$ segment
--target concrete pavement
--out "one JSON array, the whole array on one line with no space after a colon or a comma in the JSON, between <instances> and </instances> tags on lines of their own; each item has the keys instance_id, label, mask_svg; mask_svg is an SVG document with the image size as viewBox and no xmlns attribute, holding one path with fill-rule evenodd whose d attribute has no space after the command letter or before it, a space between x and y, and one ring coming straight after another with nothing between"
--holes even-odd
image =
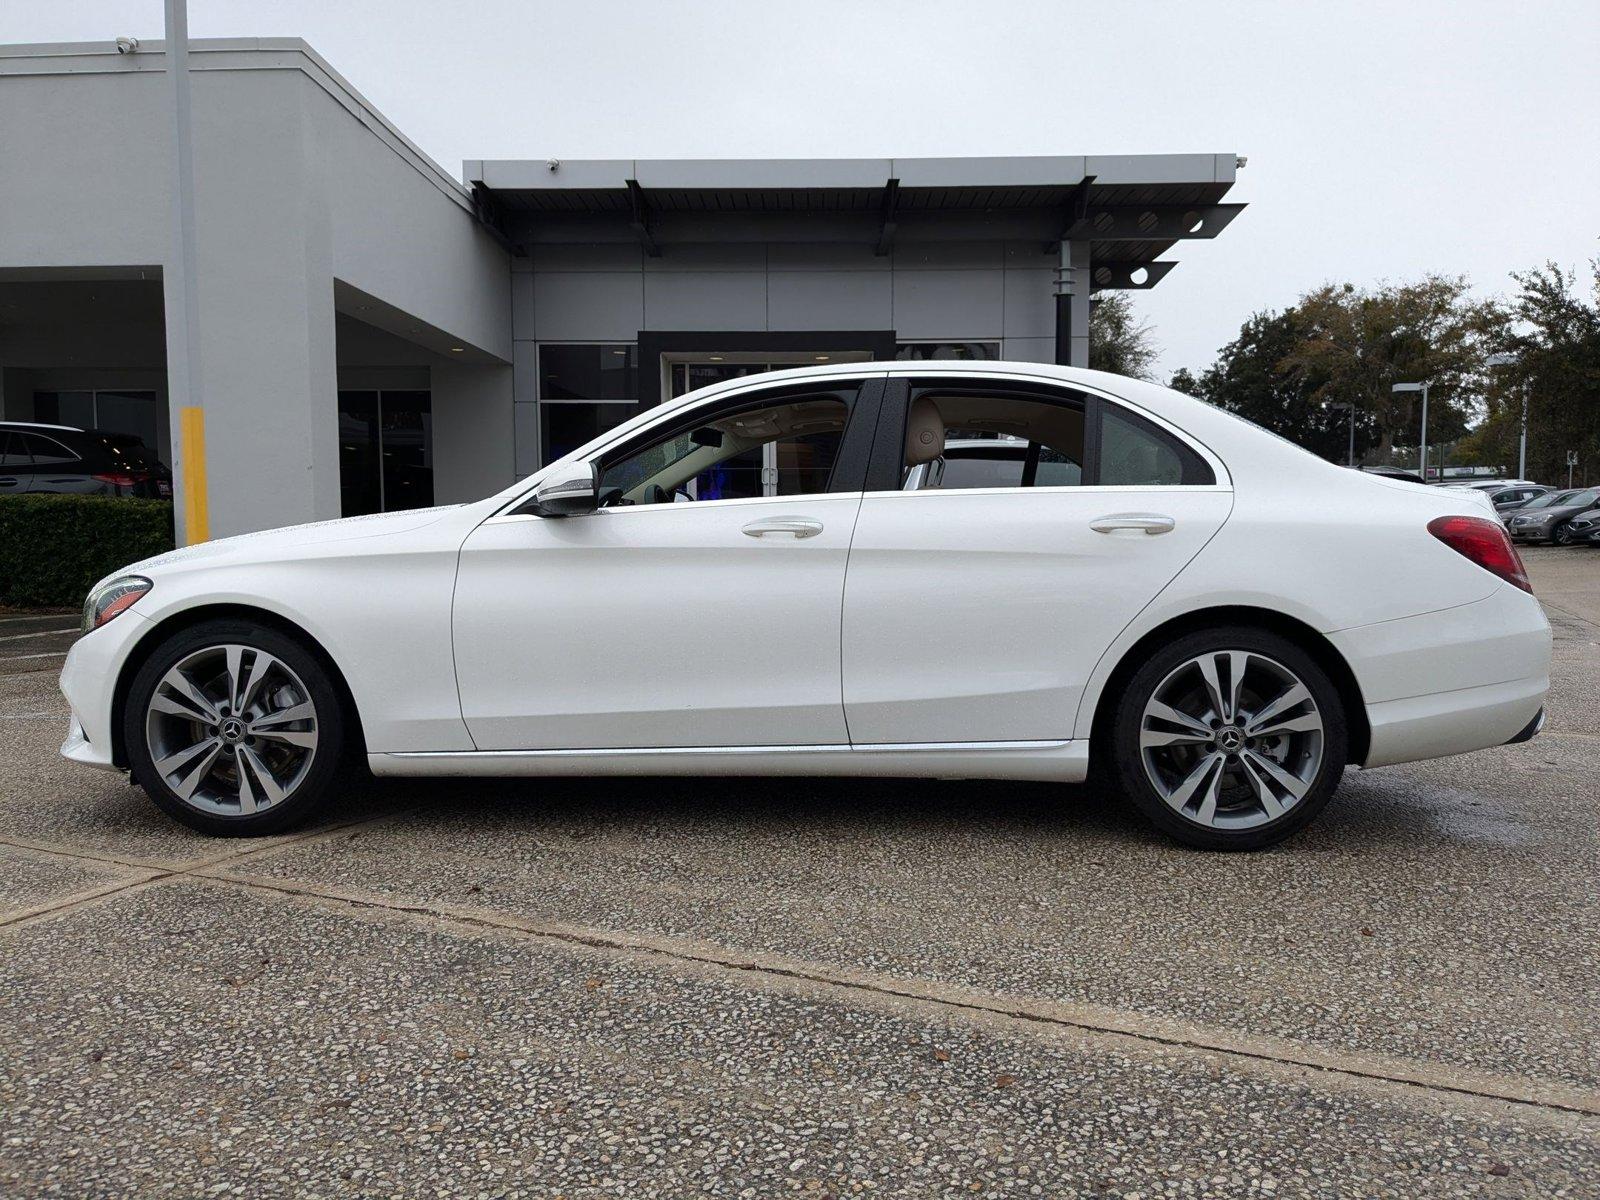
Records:
<instances>
[{"instance_id":1,"label":"concrete pavement","mask_svg":"<svg viewBox=\"0 0 1600 1200\"><path fill-rule=\"evenodd\" d=\"M0 678L0 1193L8 1195L411 1195L1024 1196L1379 1195L1600 1196L1600 552L1532 550L1526 556L1558 635L1551 727L1531 744L1351 776L1312 831L1260 856L1206 856L1170 848L1109 799L1084 789L869 781L637 780L365 785L315 830L249 843L207 841L170 823L135 789L57 760L64 713L50 668Z\"/></svg>"}]
</instances>

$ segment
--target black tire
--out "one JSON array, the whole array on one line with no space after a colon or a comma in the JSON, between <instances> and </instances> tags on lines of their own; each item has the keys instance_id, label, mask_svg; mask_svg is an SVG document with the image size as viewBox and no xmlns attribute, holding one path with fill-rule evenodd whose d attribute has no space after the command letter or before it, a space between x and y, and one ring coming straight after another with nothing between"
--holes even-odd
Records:
<instances>
[{"instance_id":1,"label":"black tire","mask_svg":"<svg viewBox=\"0 0 1600 1200\"><path fill-rule=\"evenodd\" d=\"M1313 657L1293 641L1274 633L1246 625L1194 631L1160 647L1128 680L1116 700L1108 733L1111 766L1120 791L1160 830L1185 845L1206 850L1241 851L1261 849L1280 842L1305 828L1329 802L1342 776L1348 753L1348 725L1338 690ZM1186 663L1209 652L1245 651L1276 662L1299 679L1310 694L1322 723L1321 763L1315 767L1305 794L1279 817L1248 828L1219 828L1201 823L1173 809L1148 776L1140 739L1145 710L1161 684Z\"/></svg>"},{"instance_id":2,"label":"black tire","mask_svg":"<svg viewBox=\"0 0 1600 1200\"><path fill-rule=\"evenodd\" d=\"M328 799L343 773L346 741L346 720L340 692L322 661L298 641L270 627L242 619L213 620L180 631L161 643L133 678L122 715L124 741L133 778L165 813L193 829L215 836L250 837L280 833L308 820ZM151 701L167 671L196 653L235 643L262 651L286 665L304 686L314 710L315 747L307 763L283 798L249 814L212 811L185 800L155 766L147 723ZM207 727L196 725L197 736Z\"/></svg>"},{"instance_id":3,"label":"black tire","mask_svg":"<svg viewBox=\"0 0 1600 1200\"><path fill-rule=\"evenodd\" d=\"M1551 531L1550 544L1564 547L1573 544L1569 522L1561 522Z\"/></svg>"}]
</instances>

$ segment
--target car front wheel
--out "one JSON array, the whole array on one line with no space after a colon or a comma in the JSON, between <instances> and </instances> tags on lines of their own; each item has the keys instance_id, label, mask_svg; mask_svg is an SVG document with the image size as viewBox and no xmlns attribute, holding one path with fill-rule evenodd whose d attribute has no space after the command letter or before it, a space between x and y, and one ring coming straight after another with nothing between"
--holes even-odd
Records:
<instances>
[{"instance_id":1,"label":"car front wheel","mask_svg":"<svg viewBox=\"0 0 1600 1200\"><path fill-rule=\"evenodd\" d=\"M1329 801L1342 776L1347 750L1347 726L1337 689L1316 661L1293 641L1261 629L1234 627L1192 632L1162 647L1132 675L1119 697L1111 732L1116 774L1124 792L1157 827L1186 845L1215 850L1249 850L1267 847L1303 829Z\"/></svg>"},{"instance_id":2,"label":"car front wheel","mask_svg":"<svg viewBox=\"0 0 1600 1200\"><path fill-rule=\"evenodd\" d=\"M1551 538L1552 545L1569 546L1573 544L1574 538L1569 522L1562 522L1552 531Z\"/></svg>"},{"instance_id":3,"label":"car front wheel","mask_svg":"<svg viewBox=\"0 0 1600 1200\"><path fill-rule=\"evenodd\" d=\"M252 836L276 833L304 821L325 801L339 773L344 745L344 724L339 695L326 667L300 644L276 630L247 621L219 620L184 629L161 644L135 675L123 714L123 731L133 776L162 810L190 827L217 836Z\"/></svg>"}]
</instances>

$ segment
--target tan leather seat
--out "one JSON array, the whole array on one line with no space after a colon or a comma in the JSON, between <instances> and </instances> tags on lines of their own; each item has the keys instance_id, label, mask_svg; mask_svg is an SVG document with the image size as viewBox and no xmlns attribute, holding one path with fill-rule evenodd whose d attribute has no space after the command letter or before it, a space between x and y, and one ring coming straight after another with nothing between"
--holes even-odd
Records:
<instances>
[{"instance_id":1,"label":"tan leather seat","mask_svg":"<svg viewBox=\"0 0 1600 1200\"><path fill-rule=\"evenodd\" d=\"M905 456L906 467L912 467L935 460L942 455L945 439L945 424L937 406L931 399L925 397L914 400L909 410L907 424Z\"/></svg>"}]
</instances>

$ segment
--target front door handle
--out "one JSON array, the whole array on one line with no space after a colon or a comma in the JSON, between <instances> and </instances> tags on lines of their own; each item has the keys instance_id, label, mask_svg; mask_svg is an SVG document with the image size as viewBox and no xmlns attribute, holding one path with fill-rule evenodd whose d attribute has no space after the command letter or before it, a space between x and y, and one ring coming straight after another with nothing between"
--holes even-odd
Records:
<instances>
[{"instance_id":1,"label":"front door handle","mask_svg":"<svg viewBox=\"0 0 1600 1200\"><path fill-rule=\"evenodd\" d=\"M1119 532L1142 532L1147 535L1157 535L1171 532L1175 527L1174 517L1161 514L1145 513L1118 513L1104 516L1093 521L1090 527L1097 532L1111 534Z\"/></svg>"},{"instance_id":2,"label":"front door handle","mask_svg":"<svg viewBox=\"0 0 1600 1200\"><path fill-rule=\"evenodd\" d=\"M786 517L775 517L756 521L742 526L742 532L748 536L757 538L781 534L787 534L798 540L815 536L821 533L824 527L822 522L808 518Z\"/></svg>"}]
</instances>

